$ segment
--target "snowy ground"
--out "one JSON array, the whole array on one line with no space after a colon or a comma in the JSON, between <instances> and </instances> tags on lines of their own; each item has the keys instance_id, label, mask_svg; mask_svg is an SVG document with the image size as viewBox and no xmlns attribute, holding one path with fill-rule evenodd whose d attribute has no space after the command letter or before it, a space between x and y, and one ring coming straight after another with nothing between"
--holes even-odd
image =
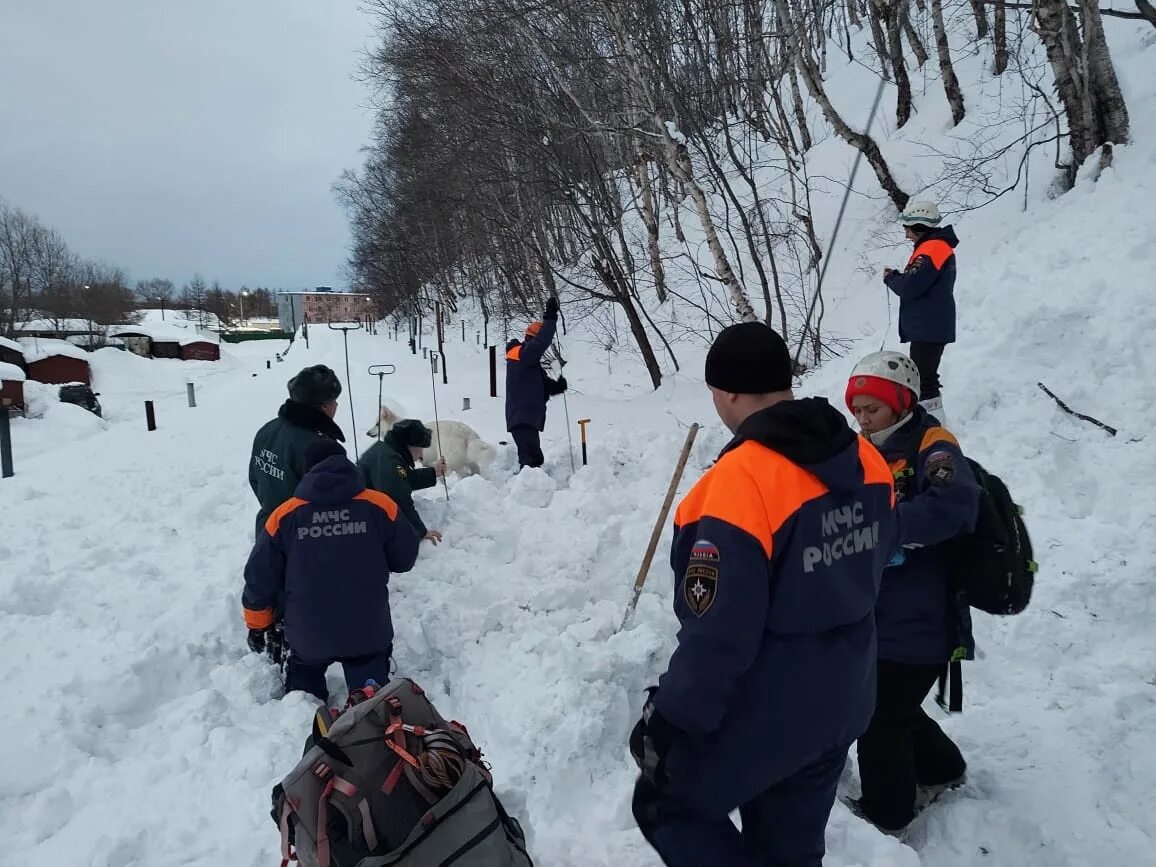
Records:
<instances>
[{"instance_id":1,"label":"snowy ground","mask_svg":"<svg viewBox=\"0 0 1156 867\"><path fill-rule=\"evenodd\" d=\"M278 861L267 791L296 761L312 709L300 696L279 701L272 669L245 650L238 595L256 507L244 475L252 433L277 410L287 377L308 362L345 367L340 336L315 328L311 351L298 342L283 363L266 364L284 344L264 341L225 347L220 364L149 361L106 349L93 364L107 422L61 405L15 424L17 477L0 482L0 675L10 692L0 716L0 865L77 867L268 865ZM881 835L837 805L828 830L828 867L1151 865L1156 827L1156 597L1154 393L1151 202L1156 200L1156 119L1152 113L1156 50L1137 28L1117 54L1131 101L1137 145L1118 150L1115 169L1054 202L1033 195L1026 212L1010 198L960 221L960 343L948 350L944 370L949 414L966 450L1004 477L1025 507L1042 569L1031 609L1001 622L976 614L982 660L967 666L967 712L944 723L970 759L971 782L920 818L905 844ZM658 863L634 828L628 805L632 774L624 743L644 689L661 671L675 639L664 539L636 616L626 631L615 633L687 425L704 422L682 490L726 442L701 382L701 360L679 352L686 371L652 394L626 383L638 370L623 361L609 377L605 358L575 336L567 339L570 418L590 417L590 466L571 473L563 404L552 402L545 444L549 469L515 475L512 446L505 446L490 473L419 495L428 525L445 530L446 542L393 582L398 663L431 691L442 710L464 720L491 759L503 799L525 820L539 864L652 867ZM432 417L429 367L388 337L353 333L350 348L356 429L345 401L337 421L365 448L378 394L370 363L395 362L385 395L422 419ZM441 416L465 420L493 443L505 438L500 401L488 398L487 364L470 331L467 342L447 343L451 382L437 392ZM865 334L848 358L818 371L801 390L839 400L850 362L886 339L888 316L878 282L843 266L843 314ZM1036 382L1121 430L1115 438L1059 412ZM159 430L145 432L142 401L156 400ZM198 408L185 406L185 380L197 380Z\"/></svg>"}]
</instances>

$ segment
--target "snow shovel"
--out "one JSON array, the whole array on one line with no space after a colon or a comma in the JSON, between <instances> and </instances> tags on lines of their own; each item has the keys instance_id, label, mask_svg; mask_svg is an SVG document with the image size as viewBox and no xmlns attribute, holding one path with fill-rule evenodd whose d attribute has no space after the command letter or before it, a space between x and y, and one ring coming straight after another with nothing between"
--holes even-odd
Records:
<instances>
[{"instance_id":1,"label":"snow shovel","mask_svg":"<svg viewBox=\"0 0 1156 867\"><path fill-rule=\"evenodd\" d=\"M354 330L360 330L363 325L359 322L354 325L336 325L329 321L328 329L341 331L343 335L346 370L346 382L349 392L348 399L352 426L351 430L355 451L355 461L359 456L359 452L356 434L356 424L354 410L354 402L352 394L348 348L348 332Z\"/></svg>"},{"instance_id":2,"label":"snow shovel","mask_svg":"<svg viewBox=\"0 0 1156 867\"><path fill-rule=\"evenodd\" d=\"M623 629L635 610L670 509L696 436L700 426L694 422L689 430L669 487L653 531L639 571L635 581L631 598L618 631Z\"/></svg>"}]
</instances>

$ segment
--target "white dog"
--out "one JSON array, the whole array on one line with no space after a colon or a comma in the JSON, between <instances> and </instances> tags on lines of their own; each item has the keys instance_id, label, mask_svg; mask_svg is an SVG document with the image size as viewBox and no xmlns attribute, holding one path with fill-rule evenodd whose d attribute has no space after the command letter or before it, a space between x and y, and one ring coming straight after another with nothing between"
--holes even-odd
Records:
<instances>
[{"instance_id":1,"label":"white dog","mask_svg":"<svg viewBox=\"0 0 1156 867\"><path fill-rule=\"evenodd\" d=\"M476 431L463 422L449 420L438 422L423 422L433 433L431 445L423 454L423 463L430 467L436 464L440 456L445 458L448 472L455 472L463 476L483 473L490 466L496 455L496 449L480 438ZM384 404L380 409L378 421L365 434L374 438L385 435L401 417Z\"/></svg>"}]
</instances>

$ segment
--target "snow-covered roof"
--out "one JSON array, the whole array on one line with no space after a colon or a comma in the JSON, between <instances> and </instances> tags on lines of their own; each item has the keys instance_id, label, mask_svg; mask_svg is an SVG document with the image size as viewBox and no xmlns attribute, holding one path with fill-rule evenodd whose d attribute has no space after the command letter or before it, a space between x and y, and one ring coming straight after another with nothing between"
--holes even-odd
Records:
<instances>
[{"instance_id":1,"label":"snow-covered roof","mask_svg":"<svg viewBox=\"0 0 1156 867\"><path fill-rule=\"evenodd\" d=\"M109 335L121 338L135 336L145 336L158 343L176 343L182 346L199 343L219 344L219 338L216 334L209 332L203 332L199 333L193 329L165 324L113 325L109 330Z\"/></svg>"},{"instance_id":2,"label":"snow-covered roof","mask_svg":"<svg viewBox=\"0 0 1156 867\"><path fill-rule=\"evenodd\" d=\"M22 322L15 323L14 330L17 334L39 332L68 332L93 333L101 327L86 319L35 319Z\"/></svg>"},{"instance_id":3,"label":"snow-covered roof","mask_svg":"<svg viewBox=\"0 0 1156 867\"><path fill-rule=\"evenodd\" d=\"M0 381L11 381L22 382L26 380L26 376L23 370L17 366L9 363L0 362Z\"/></svg>"},{"instance_id":4,"label":"snow-covered roof","mask_svg":"<svg viewBox=\"0 0 1156 867\"><path fill-rule=\"evenodd\" d=\"M23 353L23 347L17 342L13 340L0 336L0 347Z\"/></svg>"},{"instance_id":5,"label":"snow-covered roof","mask_svg":"<svg viewBox=\"0 0 1156 867\"><path fill-rule=\"evenodd\" d=\"M29 364L49 357L60 356L88 361L89 355L86 351L64 340L41 338L22 338L21 342L25 358Z\"/></svg>"}]
</instances>

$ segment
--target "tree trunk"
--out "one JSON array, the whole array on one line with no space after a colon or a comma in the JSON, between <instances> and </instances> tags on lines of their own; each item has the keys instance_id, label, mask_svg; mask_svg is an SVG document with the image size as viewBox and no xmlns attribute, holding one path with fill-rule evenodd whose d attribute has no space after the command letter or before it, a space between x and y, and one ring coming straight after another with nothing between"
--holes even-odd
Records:
<instances>
[{"instance_id":1,"label":"tree trunk","mask_svg":"<svg viewBox=\"0 0 1156 867\"><path fill-rule=\"evenodd\" d=\"M664 303L667 299L664 270L659 239L659 226L655 208L655 201L650 174L650 163L640 146L635 165L635 175L640 191L640 214L647 233L647 245L655 291L659 303Z\"/></svg>"},{"instance_id":2,"label":"tree trunk","mask_svg":"<svg viewBox=\"0 0 1156 867\"><path fill-rule=\"evenodd\" d=\"M881 75L887 80L891 80L891 71L887 48L887 40L882 26L880 9L877 0L871 0L867 13L872 34L872 40L881 65Z\"/></svg>"},{"instance_id":3,"label":"tree trunk","mask_svg":"<svg viewBox=\"0 0 1156 867\"><path fill-rule=\"evenodd\" d=\"M1098 121L1098 144L1124 144L1130 140L1130 120L1128 111L1113 64L1103 27L1103 22L1098 3L1093 0L1083 0L1081 5L1086 56L1093 103ZM1110 152L1105 158L1110 164Z\"/></svg>"},{"instance_id":4,"label":"tree trunk","mask_svg":"<svg viewBox=\"0 0 1156 867\"><path fill-rule=\"evenodd\" d=\"M908 41L916 58L918 68L922 69L928 59L928 54L918 33L911 22L908 5L905 3L902 10L902 25Z\"/></svg>"},{"instance_id":5,"label":"tree trunk","mask_svg":"<svg viewBox=\"0 0 1156 867\"><path fill-rule=\"evenodd\" d=\"M994 72L999 75L1006 71L1009 61L1007 39L1006 12L1006 0L994 0L994 41L995 47Z\"/></svg>"},{"instance_id":6,"label":"tree trunk","mask_svg":"<svg viewBox=\"0 0 1156 867\"><path fill-rule=\"evenodd\" d=\"M1156 27L1156 6L1146 0L1135 0L1135 4L1140 13L1144 16L1147 21Z\"/></svg>"},{"instance_id":7,"label":"tree trunk","mask_svg":"<svg viewBox=\"0 0 1156 867\"><path fill-rule=\"evenodd\" d=\"M948 39L945 27L942 6L942 0L932 0L933 23L940 67L947 99L951 108L953 119L953 125L958 125L965 116L965 109L963 95L953 67Z\"/></svg>"},{"instance_id":8,"label":"tree trunk","mask_svg":"<svg viewBox=\"0 0 1156 867\"><path fill-rule=\"evenodd\" d=\"M1080 10L1087 38L1082 40L1076 19L1064 0L1037 0L1035 8L1038 32L1045 45L1068 120L1073 161L1067 170L1066 179L1069 186L1074 183L1077 170L1098 147L1107 143L1123 143L1129 140L1129 116L1107 48L1098 6L1083 0Z\"/></svg>"},{"instance_id":9,"label":"tree trunk","mask_svg":"<svg viewBox=\"0 0 1156 867\"><path fill-rule=\"evenodd\" d=\"M804 54L795 30L795 23L786 0L775 0L776 8L782 27L785 32L800 73L811 96L820 106L826 118L838 135L861 152L873 169L881 186L898 209L902 210L910 199L909 195L900 188L874 139L866 132L857 134L840 116L827 96L817 71Z\"/></svg>"},{"instance_id":10,"label":"tree trunk","mask_svg":"<svg viewBox=\"0 0 1156 867\"><path fill-rule=\"evenodd\" d=\"M897 97L896 112L897 128L902 128L910 119L913 107L913 98L910 80L903 55L900 7L901 0L880 0L878 8L885 17L889 58L897 87Z\"/></svg>"},{"instance_id":11,"label":"tree trunk","mask_svg":"<svg viewBox=\"0 0 1156 867\"><path fill-rule=\"evenodd\" d=\"M987 37L989 30L985 7L985 0L970 0L977 27L977 38L981 40Z\"/></svg>"},{"instance_id":12,"label":"tree trunk","mask_svg":"<svg viewBox=\"0 0 1156 867\"><path fill-rule=\"evenodd\" d=\"M802 152L805 153L811 149L813 143L807 122L806 116L798 82L798 75L793 63L789 68L788 75L791 87L793 110L801 141Z\"/></svg>"}]
</instances>

